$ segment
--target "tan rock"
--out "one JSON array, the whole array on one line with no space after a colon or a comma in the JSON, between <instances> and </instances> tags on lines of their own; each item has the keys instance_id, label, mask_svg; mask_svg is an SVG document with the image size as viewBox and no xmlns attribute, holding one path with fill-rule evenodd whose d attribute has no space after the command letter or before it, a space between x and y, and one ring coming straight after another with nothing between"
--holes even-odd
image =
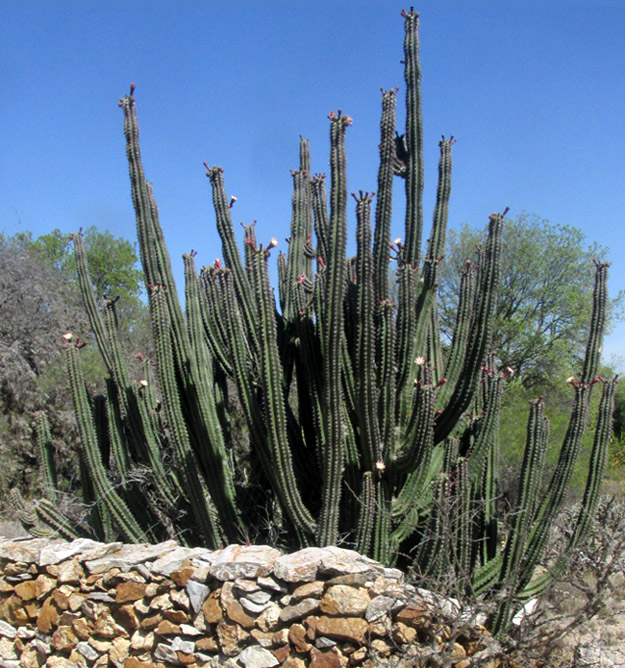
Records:
<instances>
[{"instance_id":1,"label":"tan rock","mask_svg":"<svg viewBox=\"0 0 625 668\"><path fill-rule=\"evenodd\" d=\"M149 606L152 611L169 609L173 607L173 602L172 602L168 592L155 596L150 602Z\"/></svg>"},{"instance_id":2,"label":"tan rock","mask_svg":"<svg viewBox=\"0 0 625 668\"><path fill-rule=\"evenodd\" d=\"M269 648L282 645L288 643L288 632L285 628L286 633L284 642L274 642L274 638L277 634L270 632L264 632L257 628L250 629L251 636L255 639L260 646L264 648Z\"/></svg>"},{"instance_id":3,"label":"tan rock","mask_svg":"<svg viewBox=\"0 0 625 668\"><path fill-rule=\"evenodd\" d=\"M172 572L170 575L171 580L179 587L186 587L187 582L193 574L196 569L190 565L190 561L183 563L182 567Z\"/></svg>"},{"instance_id":4,"label":"tan rock","mask_svg":"<svg viewBox=\"0 0 625 668\"><path fill-rule=\"evenodd\" d=\"M51 592L51 597L59 611L63 611L68 609L69 605L69 596L59 588L55 589Z\"/></svg>"},{"instance_id":5,"label":"tan rock","mask_svg":"<svg viewBox=\"0 0 625 668\"><path fill-rule=\"evenodd\" d=\"M417 635L416 629L401 622L397 622L392 626L391 636L394 642L400 645L412 643Z\"/></svg>"},{"instance_id":6,"label":"tan rock","mask_svg":"<svg viewBox=\"0 0 625 668\"><path fill-rule=\"evenodd\" d=\"M355 666L360 664L366 659L368 651L366 647L360 647L349 656L349 666Z\"/></svg>"},{"instance_id":7,"label":"tan rock","mask_svg":"<svg viewBox=\"0 0 625 668\"><path fill-rule=\"evenodd\" d=\"M283 664L281 668L306 668L306 663L301 658L297 657L289 656Z\"/></svg>"},{"instance_id":8,"label":"tan rock","mask_svg":"<svg viewBox=\"0 0 625 668\"><path fill-rule=\"evenodd\" d=\"M311 650L312 646L308 641L306 633L306 628L301 624L296 623L291 625L288 631L288 639L298 653L306 653Z\"/></svg>"},{"instance_id":9,"label":"tan rock","mask_svg":"<svg viewBox=\"0 0 625 668\"><path fill-rule=\"evenodd\" d=\"M212 591L202 606L202 611L205 621L210 624L214 624L220 622L223 618L223 613L219 602L220 590Z\"/></svg>"},{"instance_id":10,"label":"tan rock","mask_svg":"<svg viewBox=\"0 0 625 668\"><path fill-rule=\"evenodd\" d=\"M40 668L41 664L39 661L38 653L34 647L26 647L22 652L20 656L20 664L21 668Z\"/></svg>"},{"instance_id":11,"label":"tan rock","mask_svg":"<svg viewBox=\"0 0 625 668\"><path fill-rule=\"evenodd\" d=\"M77 666L81 668L87 668L88 664L87 659L74 648L70 653L69 660L72 661L73 665Z\"/></svg>"},{"instance_id":12,"label":"tan rock","mask_svg":"<svg viewBox=\"0 0 625 668\"><path fill-rule=\"evenodd\" d=\"M174 624L166 619L160 621L155 630L156 634L161 636L168 635L180 635L180 629L179 625Z\"/></svg>"},{"instance_id":13,"label":"tan rock","mask_svg":"<svg viewBox=\"0 0 625 668\"><path fill-rule=\"evenodd\" d=\"M359 588L340 584L329 587L320 601L320 610L327 615L334 616L364 616L371 599L366 590Z\"/></svg>"},{"instance_id":14,"label":"tan rock","mask_svg":"<svg viewBox=\"0 0 625 668\"><path fill-rule=\"evenodd\" d=\"M137 613L143 615L147 615L150 611L149 603L144 600L138 600L133 603L133 607Z\"/></svg>"},{"instance_id":15,"label":"tan rock","mask_svg":"<svg viewBox=\"0 0 625 668\"><path fill-rule=\"evenodd\" d=\"M321 581L313 581L301 585L292 592L291 601L294 603L298 602L305 598L321 598L324 592L324 583Z\"/></svg>"},{"instance_id":16,"label":"tan rock","mask_svg":"<svg viewBox=\"0 0 625 668\"><path fill-rule=\"evenodd\" d=\"M50 597L44 601L36 621L37 628L43 633L50 633L53 628L57 625L59 617L59 612L53 602L52 598Z\"/></svg>"},{"instance_id":17,"label":"tan rock","mask_svg":"<svg viewBox=\"0 0 625 668\"><path fill-rule=\"evenodd\" d=\"M411 604L400 610L396 615L396 620L414 628L417 628L422 625L427 613L427 608L423 605L415 605Z\"/></svg>"},{"instance_id":18,"label":"tan rock","mask_svg":"<svg viewBox=\"0 0 625 668\"><path fill-rule=\"evenodd\" d=\"M331 650L323 651L313 648L310 655L311 657L310 663L308 664L309 668L342 668L343 663L337 649L333 648Z\"/></svg>"},{"instance_id":19,"label":"tan rock","mask_svg":"<svg viewBox=\"0 0 625 668\"><path fill-rule=\"evenodd\" d=\"M196 650L200 652L217 652L219 649L218 639L214 636L205 636L205 637L197 639L195 643Z\"/></svg>"},{"instance_id":20,"label":"tan rock","mask_svg":"<svg viewBox=\"0 0 625 668\"><path fill-rule=\"evenodd\" d=\"M90 620L86 619L81 616L72 622L72 626L73 630L77 637L81 640L88 640L93 634L94 623Z\"/></svg>"},{"instance_id":21,"label":"tan rock","mask_svg":"<svg viewBox=\"0 0 625 668\"><path fill-rule=\"evenodd\" d=\"M52 590L56 585L55 579L41 574L35 579L18 583L14 589L15 593L24 601L29 601L35 599L40 599Z\"/></svg>"},{"instance_id":22,"label":"tan rock","mask_svg":"<svg viewBox=\"0 0 625 668\"><path fill-rule=\"evenodd\" d=\"M97 659L93 665L92 668L108 668L109 664L109 662L108 655L104 655Z\"/></svg>"},{"instance_id":23,"label":"tan rock","mask_svg":"<svg viewBox=\"0 0 625 668\"><path fill-rule=\"evenodd\" d=\"M124 603L133 602L142 599L145 594L147 586L146 584L132 581L125 581L119 583L116 588L115 601L117 603Z\"/></svg>"},{"instance_id":24,"label":"tan rock","mask_svg":"<svg viewBox=\"0 0 625 668\"><path fill-rule=\"evenodd\" d=\"M75 558L71 560L54 566L57 572L57 579L60 584L77 584L84 575L84 570L78 558ZM48 570L53 566L48 566Z\"/></svg>"},{"instance_id":25,"label":"tan rock","mask_svg":"<svg viewBox=\"0 0 625 668\"><path fill-rule=\"evenodd\" d=\"M112 642L109 640L100 640L94 637L88 639L88 644L100 654L107 654L112 647Z\"/></svg>"},{"instance_id":26,"label":"tan rock","mask_svg":"<svg viewBox=\"0 0 625 668\"><path fill-rule=\"evenodd\" d=\"M352 642L356 644L363 643L368 624L364 619L355 617L349 618L332 618L324 615L320 617L317 626L317 635L322 635L330 638Z\"/></svg>"},{"instance_id":27,"label":"tan rock","mask_svg":"<svg viewBox=\"0 0 625 668\"><path fill-rule=\"evenodd\" d=\"M24 605L24 610L29 620L35 620L39 612L40 607L36 601L30 601Z\"/></svg>"},{"instance_id":28,"label":"tan rock","mask_svg":"<svg viewBox=\"0 0 625 668\"><path fill-rule=\"evenodd\" d=\"M277 646L283 645L288 643L288 634L289 632L287 628L284 628L272 634L272 645ZM254 633L251 634L254 635Z\"/></svg>"},{"instance_id":29,"label":"tan rock","mask_svg":"<svg viewBox=\"0 0 625 668\"><path fill-rule=\"evenodd\" d=\"M130 649L130 640L119 637L113 640L111 649L109 652L109 658L112 663L120 668L122 668L129 655Z\"/></svg>"},{"instance_id":30,"label":"tan rock","mask_svg":"<svg viewBox=\"0 0 625 668\"><path fill-rule=\"evenodd\" d=\"M314 641L316 637L316 633L319 620L319 617L315 615L311 615L304 619L303 623L306 628L307 632L307 636L310 641Z\"/></svg>"},{"instance_id":31,"label":"tan rock","mask_svg":"<svg viewBox=\"0 0 625 668\"><path fill-rule=\"evenodd\" d=\"M275 631L278 626L280 614L280 607L275 603L273 603L265 609L256 619L256 626L264 631Z\"/></svg>"},{"instance_id":32,"label":"tan rock","mask_svg":"<svg viewBox=\"0 0 625 668\"><path fill-rule=\"evenodd\" d=\"M78 592L74 592L68 597L68 602L69 610L73 612L77 612L81 607L83 603L86 599L86 595L82 593Z\"/></svg>"},{"instance_id":33,"label":"tan rock","mask_svg":"<svg viewBox=\"0 0 625 668\"><path fill-rule=\"evenodd\" d=\"M281 610L279 616L280 621L285 624L299 620L318 611L320 603L318 599L312 598L306 598L292 605L288 605Z\"/></svg>"},{"instance_id":34,"label":"tan rock","mask_svg":"<svg viewBox=\"0 0 625 668\"><path fill-rule=\"evenodd\" d=\"M53 655L48 658L46 664L46 668L76 668L76 663L68 658Z\"/></svg>"},{"instance_id":35,"label":"tan rock","mask_svg":"<svg viewBox=\"0 0 625 668\"><path fill-rule=\"evenodd\" d=\"M150 630L155 629L162 620L162 616L157 614L145 618L140 621L139 625L141 629L146 630Z\"/></svg>"},{"instance_id":36,"label":"tan rock","mask_svg":"<svg viewBox=\"0 0 625 668\"><path fill-rule=\"evenodd\" d=\"M50 641L50 645L55 651L68 653L75 647L79 640L71 626L59 626L54 632Z\"/></svg>"},{"instance_id":37,"label":"tan rock","mask_svg":"<svg viewBox=\"0 0 625 668\"><path fill-rule=\"evenodd\" d=\"M177 606L187 611L191 609L189 597L187 593L184 589L172 589L169 593L170 600Z\"/></svg>"},{"instance_id":38,"label":"tan rock","mask_svg":"<svg viewBox=\"0 0 625 668\"><path fill-rule=\"evenodd\" d=\"M369 622L367 633L372 636L381 637L388 636L391 631L392 623L389 617L385 616L385 617L380 618L374 622Z\"/></svg>"},{"instance_id":39,"label":"tan rock","mask_svg":"<svg viewBox=\"0 0 625 668\"><path fill-rule=\"evenodd\" d=\"M277 661L282 665L290 655L291 651L289 645L283 645L273 649L271 651L276 658Z\"/></svg>"},{"instance_id":40,"label":"tan rock","mask_svg":"<svg viewBox=\"0 0 625 668\"><path fill-rule=\"evenodd\" d=\"M470 668L472 664L471 660L467 659L460 659L460 660L456 662L453 664L454 668Z\"/></svg>"},{"instance_id":41,"label":"tan rock","mask_svg":"<svg viewBox=\"0 0 625 668\"><path fill-rule=\"evenodd\" d=\"M111 639L120 635L128 635L125 629L115 623L115 621L108 610L105 612L99 615L95 621L94 628L94 635L100 638L107 639Z\"/></svg>"},{"instance_id":42,"label":"tan rock","mask_svg":"<svg viewBox=\"0 0 625 668\"><path fill-rule=\"evenodd\" d=\"M248 630L255 626L255 621L253 617L246 613L241 604L237 600L233 600L227 605L226 614L229 619L230 620Z\"/></svg>"},{"instance_id":43,"label":"tan rock","mask_svg":"<svg viewBox=\"0 0 625 668\"><path fill-rule=\"evenodd\" d=\"M177 660L181 665L191 666L195 665L196 659L195 654L189 654L178 650L176 652Z\"/></svg>"},{"instance_id":44,"label":"tan rock","mask_svg":"<svg viewBox=\"0 0 625 668\"><path fill-rule=\"evenodd\" d=\"M388 643L382 639L376 638L371 641L370 644L371 650L376 654L381 657L388 657L392 652L393 647Z\"/></svg>"},{"instance_id":45,"label":"tan rock","mask_svg":"<svg viewBox=\"0 0 625 668\"><path fill-rule=\"evenodd\" d=\"M137 657L128 657L124 663L123 668L155 668L155 664L150 660L146 659L144 660Z\"/></svg>"},{"instance_id":46,"label":"tan rock","mask_svg":"<svg viewBox=\"0 0 625 668\"><path fill-rule=\"evenodd\" d=\"M132 635L131 640L131 649L138 651L152 650L155 642L155 635L153 631L146 632L139 630Z\"/></svg>"},{"instance_id":47,"label":"tan rock","mask_svg":"<svg viewBox=\"0 0 625 668\"><path fill-rule=\"evenodd\" d=\"M228 624L222 621L216 626L216 631L221 651L227 656L233 656L240 651L242 643L250 637L249 633L239 626L234 624Z\"/></svg>"},{"instance_id":48,"label":"tan rock","mask_svg":"<svg viewBox=\"0 0 625 668\"><path fill-rule=\"evenodd\" d=\"M14 661L19 658L16 650L14 641L8 638L2 637L0 640L0 659L8 661Z\"/></svg>"},{"instance_id":49,"label":"tan rock","mask_svg":"<svg viewBox=\"0 0 625 668\"><path fill-rule=\"evenodd\" d=\"M178 624L187 623L191 621L189 614L183 610L175 609L163 610L163 616L168 620L174 623Z\"/></svg>"},{"instance_id":50,"label":"tan rock","mask_svg":"<svg viewBox=\"0 0 625 668\"><path fill-rule=\"evenodd\" d=\"M453 647L452 654L452 660L460 659L464 659L467 655L465 648L459 643L455 642Z\"/></svg>"},{"instance_id":51,"label":"tan rock","mask_svg":"<svg viewBox=\"0 0 625 668\"><path fill-rule=\"evenodd\" d=\"M133 606L129 604L113 607L111 613L115 622L130 632L134 632L139 626L139 621Z\"/></svg>"},{"instance_id":52,"label":"tan rock","mask_svg":"<svg viewBox=\"0 0 625 668\"><path fill-rule=\"evenodd\" d=\"M8 562L4 567L4 574L8 576L12 576L21 575L27 573L29 566L30 565L26 563L21 561Z\"/></svg>"}]
</instances>

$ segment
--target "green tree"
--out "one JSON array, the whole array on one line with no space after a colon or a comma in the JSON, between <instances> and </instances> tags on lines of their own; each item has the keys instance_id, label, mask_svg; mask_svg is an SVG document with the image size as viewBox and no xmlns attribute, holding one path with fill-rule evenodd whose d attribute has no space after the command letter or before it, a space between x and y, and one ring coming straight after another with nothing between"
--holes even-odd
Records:
<instances>
[{"instance_id":1,"label":"green tree","mask_svg":"<svg viewBox=\"0 0 625 668\"><path fill-rule=\"evenodd\" d=\"M578 371L582 361L592 303L594 260L604 260L608 250L596 244L587 245L583 232L572 227L552 224L537 216L524 213L514 219L507 219L503 231L502 277L497 307L492 345L503 366L511 366L526 388L544 388ZM476 258L476 248L484 243L486 232L465 224L459 231L449 230L445 259L441 273L439 293L442 328L449 338L454 323L461 271L467 260ZM611 319L618 317L622 299L621 295L611 303Z\"/></svg>"},{"instance_id":2,"label":"green tree","mask_svg":"<svg viewBox=\"0 0 625 668\"><path fill-rule=\"evenodd\" d=\"M17 487L28 496L35 492L39 483L36 456L31 437L31 424L34 411L45 410L49 418L54 446L64 454L56 459L67 465L70 473L70 449L74 442L75 418L69 407L71 401L66 366L61 344L63 334L71 330L77 336L88 340L91 335L78 285L70 235L55 230L34 240L30 232L9 236L0 235L0 511L7 499L6 490ZM142 283L133 244L92 227L83 234L89 260L94 266L92 282L97 295L119 296L119 327L120 339L126 353L141 351L149 356L152 346L146 307L141 299ZM100 387L105 368L94 344L85 351L85 377L90 388Z\"/></svg>"},{"instance_id":3,"label":"green tree","mask_svg":"<svg viewBox=\"0 0 625 668\"><path fill-rule=\"evenodd\" d=\"M119 296L123 307L138 305L143 290L142 274L138 266L138 260L134 244L123 238L113 236L108 230L100 231L94 225L83 231L83 238L92 281L95 292L100 300L105 296L114 297ZM72 283L76 280L76 265L73 253L71 235L62 233L58 228L34 240L28 235L24 235L31 252L42 257L54 266Z\"/></svg>"}]
</instances>

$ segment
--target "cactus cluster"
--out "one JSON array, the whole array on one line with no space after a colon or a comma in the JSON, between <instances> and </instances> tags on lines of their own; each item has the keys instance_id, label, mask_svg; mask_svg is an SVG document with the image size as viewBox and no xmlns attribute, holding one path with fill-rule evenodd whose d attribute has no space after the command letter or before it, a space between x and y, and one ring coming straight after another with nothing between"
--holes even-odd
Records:
<instances>
[{"instance_id":1,"label":"cactus cluster","mask_svg":"<svg viewBox=\"0 0 625 668\"><path fill-rule=\"evenodd\" d=\"M464 267L454 335L448 347L441 344L437 306L438 273L443 256L450 194L453 138L441 140L436 204L427 247L422 253L423 136L421 114L418 13L405 11L406 128L396 132L396 90L383 91L377 192L355 194L357 256L346 257L348 211L345 138L352 119L341 112L330 114L330 172L328 196L325 174L311 174L309 144L301 138L299 168L293 172L292 218L288 252L278 254L278 301L269 281L268 262L276 242L259 243L254 225L246 226L242 253L237 245L222 169L206 165L224 260L196 271L194 253L185 254L185 310L180 304L152 190L142 167L134 89L121 102L141 261L148 290L156 357L140 380L131 378L119 347L113 299L99 308L91 286L80 234L74 237L79 278L94 335L108 371L105 396L89 396L80 368L80 342L69 334L65 340L81 446L80 455L84 500L91 504L90 530L107 539L154 541L167 537L211 547L264 537L261 527L269 518L287 547L344 543L385 563L410 563L425 580L452 571L463 589L489 594L501 602L489 623L496 632L506 627L519 602L541 591L566 563L565 553L550 573L533 578L552 522L562 503L580 448L593 386L599 382L603 391L586 492L570 548L582 538L596 502L608 446L615 381L597 379L606 304L606 264L598 265L589 345L581 377L570 379L575 396L570 424L551 481L542 480L549 429L541 400L531 406L519 494L510 529L502 534L497 505L498 415L507 369L500 369L489 345L500 272L501 234L505 212L490 215L488 241ZM406 209L404 239L390 240L393 179L405 181ZM234 446L228 408L234 397L241 409L249 442L244 466ZM36 508L41 520L53 527L64 525L50 501ZM47 480L54 480L45 449L45 422L39 424ZM397 267L396 303L389 282L389 261Z\"/></svg>"}]
</instances>

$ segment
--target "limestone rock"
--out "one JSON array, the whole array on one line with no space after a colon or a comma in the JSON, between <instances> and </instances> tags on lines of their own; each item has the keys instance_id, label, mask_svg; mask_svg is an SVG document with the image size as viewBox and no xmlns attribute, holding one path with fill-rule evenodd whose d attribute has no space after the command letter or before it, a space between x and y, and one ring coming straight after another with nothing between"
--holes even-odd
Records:
<instances>
[{"instance_id":1,"label":"limestone rock","mask_svg":"<svg viewBox=\"0 0 625 668\"><path fill-rule=\"evenodd\" d=\"M206 585L191 579L189 579L186 584L186 592L188 596L190 605L194 613L199 611L210 592L210 590Z\"/></svg>"},{"instance_id":2,"label":"limestone rock","mask_svg":"<svg viewBox=\"0 0 625 668\"><path fill-rule=\"evenodd\" d=\"M328 615L333 616L343 615L348 616L364 616L371 601L370 597L366 590L359 588L339 584L329 587L320 602L320 608L322 612Z\"/></svg>"},{"instance_id":3,"label":"limestone rock","mask_svg":"<svg viewBox=\"0 0 625 668\"><path fill-rule=\"evenodd\" d=\"M329 637L334 639L356 643L356 644L364 642L365 634L367 627L367 623L364 619L355 617L351 618L333 618L324 615L320 617L317 626L317 634Z\"/></svg>"},{"instance_id":4,"label":"limestone rock","mask_svg":"<svg viewBox=\"0 0 625 668\"><path fill-rule=\"evenodd\" d=\"M279 621L285 624L296 621L319 610L320 603L318 599L310 598L306 598L293 605L290 605L282 609L279 615Z\"/></svg>"},{"instance_id":5,"label":"limestone rock","mask_svg":"<svg viewBox=\"0 0 625 668\"><path fill-rule=\"evenodd\" d=\"M16 637L17 633L17 629L7 622L0 619L0 635L11 639Z\"/></svg>"},{"instance_id":6,"label":"limestone rock","mask_svg":"<svg viewBox=\"0 0 625 668\"><path fill-rule=\"evenodd\" d=\"M217 553L212 561L210 569L210 576L222 581L236 580L240 578L244 579L267 575L270 571L276 560L280 555L280 551L269 546L258 545L249 545L245 546L237 545L230 545Z\"/></svg>"},{"instance_id":7,"label":"limestone rock","mask_svg":"<svg viewBox=\"0 0 625 668\"><path fill-rule=\"evenodd\" d=\"M259 646L251 646L244 649L238 656L238 661L246 668L272 668L280 664L277 659L270 651Z\"/></svg>"}]
</instances>

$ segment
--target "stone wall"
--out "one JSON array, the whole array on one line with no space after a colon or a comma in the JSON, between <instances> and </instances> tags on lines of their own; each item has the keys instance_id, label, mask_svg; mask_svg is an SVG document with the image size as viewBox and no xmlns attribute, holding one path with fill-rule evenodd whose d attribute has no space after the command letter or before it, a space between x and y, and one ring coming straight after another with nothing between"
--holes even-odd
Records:
<instances>
[{"instance_id":1,"label":"stone wall","mask_svg":"<svg viewBox=\"0 0 625 668\"><path fill-rule=\"evenodd\" d=\"M269 546L233 545L217 551L182 547L171 541L155 545L104 544L85 539L69 542L40 539L0 540L0 668L65 668L70 666L132 668L226 666L241 668L305 667L322 668L439 665L467 668L480 656L493 656L495 643L481 625L465 622L455 603L404 583L403 574L349 550L334 547L306 549L286 555ZM491 659L486 664L500 666L499 660Z\"/></svg>"}]
</instances>

